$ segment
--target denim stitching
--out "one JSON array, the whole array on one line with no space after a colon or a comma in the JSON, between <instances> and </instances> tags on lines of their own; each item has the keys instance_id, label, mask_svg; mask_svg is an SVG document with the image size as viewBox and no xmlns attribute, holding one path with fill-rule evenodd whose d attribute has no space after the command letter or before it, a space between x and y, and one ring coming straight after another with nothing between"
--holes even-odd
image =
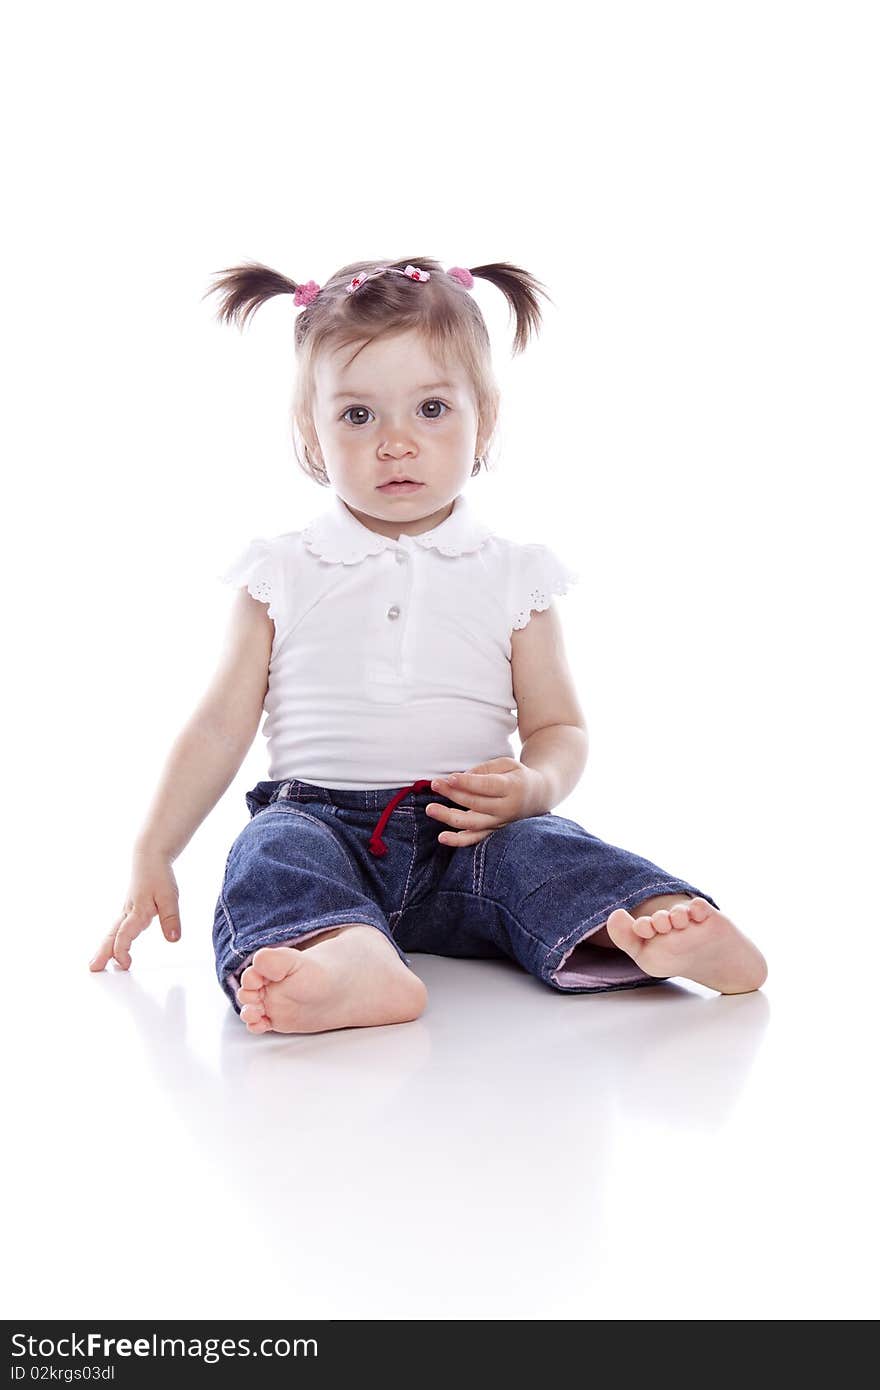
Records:
<instances>
[{"instance_id":1,"label":"denim stitching","mask_svg":"<svg viewBox=\"0 0 880 1390\"><path fill-rule=\"evenodd\" d=\"M298 924L306 930L299 931L297 936L292 939L288 933L286 940L294 939L299 940L331 929L335 926L353 924L352 913L361 910L353 908L347 911L329 915L332 920L315 919L309 923ZM253 948L245 953L234 946L230 947L241 962L250 962L257 950L267 943L259 941L261 936L269 935L269 945L272 937L276 934L274 929L267 929L262 933L255 934ZM385 931L374 922L361 918L361 924L372 926L386 935ZM230 930L234 940L234 925L224 903L224 911L230 926ZM230 967L240 975L245 966L240 964ZM400 954L401 949L395 941L395 947ZM409 964L408 958L404 957L405 963ZM320 924L314 925L315 920Z\"/></svg>"},{"instance_id":2,"label":"denim stitching","mask_svg":"<svg viewBox=\"0 0 880 1390\"><path fill-rule=\"evenodd\" d=\"M235 943L235 929L233 921L221 888L219 898L219 902L222 908L228 927L230 935L230 948L239 959L244 959L247 953L240 951Z\"/></svg>"},{"instance_id":3,"label":"denim stitching","mask_svg":"<svg viewBox=\"0 0 880 1390\"><path fill-rule=\"evenodd\" d=\"M361 875L357 866L351 858L343 841L335 833L330 825L325 821L306 812L287 805L282 807L274 803L271 807L267 807L265 813L276 815L300 817L306 819L319 826L329 833L342 852L353 871L359 882Z\"/></svg>"},{"instance_id":4,"label":"denim stitching","mask_svg":"<svg viewBox=\"0 0 880 1390\"><path fill-rule=\"evenodd\" d=\"M518 909L521 909L523 905L536 894L542 891L548 884L553 883L557 875L551 874L548 878L538 883L527 892L519 901L517 905Z\"/></svg>"},{"instance_id":5,"label":"denim stitching","mask_svg":"<svg viewBox=\"0 0 880 1390\"><path fill-rule=\"evenodd\" d=\"M485 860L489 835L479 843L473 862L473 883L475 894L482 899L482 893L485 869Z\"/></svg>"},{"instance_id":6,"label":"denim stitching","mask_svg":"<svg viewBox=\"0 0 880 1390\"><path fill-rule=\"evenodd\" d=\"M293 790L293 779L283 782L269 804L274 805L277 799L296 800L307 804L314 801L343 810L353 810L368 813L379 810L381 800L383 810L389 799L388 793L393 789L384 788L376 789L360 789L365 799L362 805L355 806L337 805L332 798L332 789L299 785ZM414 806L401 804L395 807L394 815L401 813L405 816L415 816ZM323 796L311 794L323 792Z\"/></svg>"},{"instance_id":7,"label":"denim stitching","mask_svg":"<svg viewBox=\"0 0 880 1390\"><path fill-rule=\"evenodd\" d=\"M399 915L405 910L408 890L417 853L418 843L418 837L415 831L415 823L413 827L414 831L412 839L412 853L401 900L401 905L396 914Z\"/></svg>"},{"instance_id":8,"label":"denim stitching","mask_svg":"<svg viewBox=\"0 0 880 1390\"><path fill-rule=\"evenodd\" d=\"M521 932L531 940L540 946L542 950L547 950L545 943L539 938L533 935L525 925L504 903L492 898L484 897L481 901L496 907L514 922ZM458 897L469 898L468 893L452 889L436 890L436 897Z\"/></svg>"},{"instance_id":9,"label":"denim stitching","mask_svg":"<svg viewBox=\"0 0 880 1390\"><path fill-rule=\"evenodd\" d=\"M665 888L667 892L682 891L693 892L691 886L682 884L680 889L675 887L675 881L667 878L631 892L613 906L603 910L596 918L597 924L602 925L613 911L654 895L651 891L658 888ZM561 936L550 950L555 952L564 942L580 940L579 938ZM593 925L593 919L589 919L578 928L582 933Z\"/></svg>"},{"instance_id":10,"label":"denim stitching","mask_svg":"<svg viewBox=\"0 0 880 1390\"><path fill-rule=\"evenodd\" d=\"M509 835L506 844L496 867L493 883L497 883L503 867L505 859L513 843L514 837ZM541 817L521 817L520 820L533 819L538 819ZM490 833L494 835L497 831L506 827L500 826ZM506 824L518 824L519 822L507 822ZM487 835L487 839L481 843L486 844L489 837ZM553 880L547 880L548 882Z\"/></svg>"},{"instance_id":11,"label":"denim stitching","mask_svg":"<svg viewBox=\"0 0 880 1390\"><path fill-rule=\"evenodd\" d=\"M375 922L367 919L366 914L360 917L356 915L363 910L359 907L353 907L344 911L324 915L307 923L295 924L287 930L287 939L293 936L296 940L308 933L315 934L343 924L359 924L372 926L378 930L382 930ZM253 952L263 944L262 937L270 939L277 935L277 928L266 928L253 934ZM236 954L240 956L245 953L237 950ZM324 920L327 916L331 920Z\"/></svg>"},{"instance_id":12,"label":"denim stitching","mask_svg":"<svg viewBox=\"0 0 880 1390\"><path fill-rule=\"evenodd\" d=\"M552 947L548 947L542 939L534 935L520 918L505 904L491 897L483 897L482 901L498 908L513 921L521 932L549 955L558 949L560 945L567 938L561 937ZM667 879L658 884L648 885L646 889L637 889L625 899L608 909L603 909L596 917L596 924L601 925L616 907L625 906L628 901L637 901L640 896L645 897L651 896L650 887L663 887L671 882ZM589 919L580 925L568 940L580 940L576 933L583 934L593 923L593 919ZM467 893L456 890L447 889L438 891L438 896L469 897ZM694 891L690 885L683 885L682 891ZM671 891L675 891L674 882Z\"/></svg>"}]
</instances>

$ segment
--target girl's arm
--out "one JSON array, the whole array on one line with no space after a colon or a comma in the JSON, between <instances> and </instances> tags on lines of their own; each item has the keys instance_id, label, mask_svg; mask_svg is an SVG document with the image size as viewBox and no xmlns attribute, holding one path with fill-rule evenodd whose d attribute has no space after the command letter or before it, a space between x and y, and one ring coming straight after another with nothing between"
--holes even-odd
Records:
<instances>
[{"instance_id":1,"label":"girl's arm","mask_svg":"<svg viewBox=\"0 0 880 1390\"><path fill-rule=\"evenodd\" d=\"M252 597L245 588L240 588L234 598L223 656L206 693L173 744L134 849L158 855L171 861L175 860L236 776L258 729L268 685L268 672L274 628L265 604Z\"/></svg>"},{"instance_id":2,"label":"girl's arm","mask_svg":"<svg viewBox=\"0 0 880 1390\"><path fill-rule=\"evenodd\" d=\"M531 812L535 815L548 813L576 788L582 776L588 757L588 735L585 727L555 724L536 731L523 743L519 760L523 765L538 770L543 778L544 795L539 805Z\"/></svg>"},{"instance_id":3,"label":"girl's arm","mask_svg":"<svg viewBox=\"0 0 880 1390\"><path fill-rule=\"evenodd\" d=\"M167 940L180 939L179 894L171 865L235 776L257 731L268 682L268 671L274 627L265 606L242 588L234 600L224 654L210 687L172 747L146 819L135 845L131 880L126 904L90 963L90 971L102 972L112 956L123 970L129 969L131 943L157 915Z\"/></svg>"},{"instance_id":4,"label":"girl's arm","mask_svg":"<svg viewBox=\"0 0 880 1390\"><path fill-rule=\"evenodd\" d=\"M524 765L537 769L543 777L545 790L544 801L538 814L550 811L577 786L587 762L589 743L586 721L566 654L563 629L554 603L545 610L532 613L527 625L511 634L513 689L517 707L518 732L522 745L519 761Z\"/></svg>"}]
</instances>

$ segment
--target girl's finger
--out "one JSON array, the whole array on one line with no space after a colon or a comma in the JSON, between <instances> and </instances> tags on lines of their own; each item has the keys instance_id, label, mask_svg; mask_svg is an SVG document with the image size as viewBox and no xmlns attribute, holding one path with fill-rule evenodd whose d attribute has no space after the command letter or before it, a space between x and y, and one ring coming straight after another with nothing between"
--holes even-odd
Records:
<instances>
[{"instance_id":1,"label":"girl's finger","mask_svg":"<svg viewBox=\"0 0 880 1390\"><path fill-rule=\"evenodd\" d=\"M451 800L468 806L495 799L506 791L506 787L495 792L487 785L488 779L486 775L461 774L455 783L450 783L445 779L433 779L430 790Z\"/></svg>"},{"instance_id":2,"label":"girl's finger","mask_svg":"<svg viewBox=\"0 0 880 1390\"><path fill-rule=\"evenodd\" d=\"M97 972L103 970L113 954L113 950L118 927L123 919L124 913L117 921L104 939L99 948L89 963L90 969Z\"/></svg>"},{"instance_id":3,"label":"girl's finger","mask_svg":"<svg viewBox=\"0 0 880 1390\"><path fill-rule=\"evenodd\" d=\"M437 792L438 796L445 796L451 801L461 802L463 806L472 806L476 803L495 799L485 787L480 787L473 781L468 785L464 785L461 780L449 783L441 778L433 780L431 784L431 791ZM477 780L485 781L482 777Z\"/></svg>"},{"instance_id":4,"label":"girl's finger","mask_svg":"<svg viewBox=\"0 0 880 1390\"><path fill-rule=\"evenodd\" d=\"M459 788L474 795L481 795L487 797L496 797L506 795L509 787L509 772L466 772L456 774L455 781L450 783L453 797Z\"/></svg>"},{"instance_id":5,"label":"girl's finger","mask_svg":"<svg viewBox=\"0 0 880 1390\"><path fill-rule=\"evenodd\" d=\"M435 794L443 796L449 800L462 805L473 805L475 801L479 799L474 792L459 791L453 787L448 787L441 783L431 789Z\"/></svg>"},{"instance_id":6,"label":"girl's finger","mask_svg":"<svg viewBox=\"0 0 880 1390\"><path fill-rule=\"evenodd\" d=\"M458 829L467 829L478 830L495 828L499 822L498 817L472 810L464 811L439 805L435 803L431 803L426 809L426 813L430 818L444 823Z\"/></svg>"},{"instance_id":7,"label":"girl's finger","mask_svg":"<svg viewBox=\"0 0 880 1390\"><path fill-rule=\"evenodd\" d=\"M438 838L443 844L452 841L460 841L462 837L475 835L480 838L498 828L502 822L481 816L482 826L469 818L465 823L456 830L442 830Z\"/></svg>"},{"instance_id":8,"label":"girl's finger","mask_svg":"<svg viewBox=\"0 0 880 1390\"><path fill-rule=\"evenodd\" d=\"M440 837L441 843L453 848L477 843L483 840L492 832L489 830L478 832L443 832Z\"/></svg>"},{"instance_id":9,"label":"girl's finger","mask_svg":"<svg viewBox=\"0 0 880 1390\"><path fill-rule=\"evenodd\" d=\"M89 969L96 972L103 971L112 954L113 945L111 939L107 939L99 948L89 963Z\"/></svg>"},{"instance_id":10,"label":"girl's finger","mask_svg":"<svg viewBox=\"0 0 880 1390\"><path fill-rule=\"evenodd\" d=\"M120 967L127 970L131 964L130 948L133 942L141 933L147 924L142 922L135 915L133 911L126 915L121 926L117 932L113 951L113 955Z\"/></svg>"}]
</instances>

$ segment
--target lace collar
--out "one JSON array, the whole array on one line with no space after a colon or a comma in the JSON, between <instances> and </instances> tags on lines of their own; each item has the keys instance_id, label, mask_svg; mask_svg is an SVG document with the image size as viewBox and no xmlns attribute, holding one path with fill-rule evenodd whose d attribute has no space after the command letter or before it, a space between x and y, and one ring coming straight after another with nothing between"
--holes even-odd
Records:
<instances>
[{"instance_id":1,"label":"lace collar","mask_svg":"<svg viewBox=\"0 0 880 1390\"><path fill-rule=\"evenodd\" d=\"M371 531L357 519L338 495L334 494L333 501L328 509L313 519L303 530L304 543L313 554L333 563L353 564L387 549L397 550L402 543L415 543L426 549L434 548L446 556L458 556L478 549L492 534L491 529L472 511L463 494L456 495L451 513L440 525L419 535L402 535L399 541Z\"/></svg>"}]
</instances>

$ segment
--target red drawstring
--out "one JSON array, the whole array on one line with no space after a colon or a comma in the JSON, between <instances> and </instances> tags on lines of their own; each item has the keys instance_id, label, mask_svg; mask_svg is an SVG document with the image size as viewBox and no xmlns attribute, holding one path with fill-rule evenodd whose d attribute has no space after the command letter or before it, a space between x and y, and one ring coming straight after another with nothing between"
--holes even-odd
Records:
<instances>
[{"instance_id":1,"label":"red drawstring","mask_svg":"<svg viewBox=\"0 0 880 1390\"><path fill-rule=\"evenodd\" d=\"M430 779L421 779L416 781L408 787L400 790L391 798L381 815L369 841L368 848L374 856L381 857L388 853L388 847L381 838L382 832L397 804L412 791L418 791L431 785Z\"/></svg>"}]
</instances>

